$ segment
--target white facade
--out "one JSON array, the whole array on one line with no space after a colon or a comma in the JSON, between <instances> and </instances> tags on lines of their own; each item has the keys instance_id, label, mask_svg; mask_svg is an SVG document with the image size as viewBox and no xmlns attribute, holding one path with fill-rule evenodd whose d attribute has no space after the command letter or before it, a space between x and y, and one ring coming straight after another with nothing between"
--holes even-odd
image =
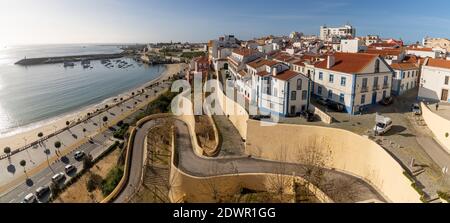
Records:
<instances>
[{"instance_id":1,"label":"white facade","mask_svg":"<svg viewBox=\"0 0 450 223\"><path fill-rule=\"evenodd\" d=\"M351 53L356 53L361 52L367 50L367 46L365 45L363 41L357 39L353 39L349 40L345 39L346 40L341 40L340 47L340 52Z\"/></svg>"},{"instance_id":2,"label":"white facade","mask_svg":"<svg viewBox=\"0 0 450 223\"><path fill-rule=\"evenodd\" d=\"M422 67L420 83L419 89L419 93L418 98L435 101L441 101L450 102L450 93L449 95L450 89L450 68L435 67L431 66L424 65Z\"/></svg>"},{"instance_id":3,"label":"white facade","mask_svg":"<svg viewBox=\"0 0 450 223\"><path fill-rule=\"evenodd\" d=\"M320 39L324 41L326 41L333 37L346 38L351 37L355 37L356 35L356 29L350 25L346 25L342 27L333 27L321 26L320 29Z\"/></svg>"},{"instance_id":4,"label":"white facade","mask_svg":"<svg viewBox=\"0 0 450 223\"><path fill-rule=\"evenodd\" d=\"M316 68L312 80L314 83L312 94L335 102L344 105L348 113L353 114L358 112L360 108L368 105L375 104L382 100L383 98L391 96L392 74L391 70L382 58L378 57L369 63L364 69L357 73L348 73L335 71L327 69ZM377 63L379 67L379 71L375 73L375 67Z\"/></svg>"},{"instance_id":5,"label":"white facade","mask_svg":"<svg viewBox=\"0 0 450 223\"><path fill-rule=\"evenodd\" d=\"M420 72L418 67L401 69L393 67L394 73L392 87L392 93L395 95L401 95L406 92L416 87L418 83L419 73Z\"/></svg>"},{"instance_id":6,"label":"white facade","mask_svg":"<svg viewBox=\"0 0 450 223\"><path fill-rule=\"evenodd\" d=\"M406 54L414 55L419 57L423 57L424 58L429 57L434 59L438 57L440 53L432 50L416 49L412 49L410 48L406 50Z\"/></svg>"}]
</instances>

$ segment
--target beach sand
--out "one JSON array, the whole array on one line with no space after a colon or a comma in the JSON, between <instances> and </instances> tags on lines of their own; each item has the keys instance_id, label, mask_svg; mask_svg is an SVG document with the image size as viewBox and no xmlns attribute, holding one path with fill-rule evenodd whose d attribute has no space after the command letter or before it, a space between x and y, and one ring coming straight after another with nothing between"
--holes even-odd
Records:
<instances>
[{"instance_id":1,"label":"beach sand","mask_svg":"<svg viewBox=\"0 0 450 223\"><path fill-rule=\"evenodd\" d=\"M106 104L110 105L114 104L114 98L119 98L123 97L125 99L131 97L131 93L143 88L149 85L168 78L172 75L177 73L182 70L184 64L169 64L165 65L166 69L158 78L144 84L139 87L123 93L117 96L110 98L99 104L94 105L87 108L83 108L79 111L73 113L62 117L58 117L53 120L47 122L33 128L10 136L6 136L0 139L0 154L3 154L3 148L7 147L7 146L14 150L24 146L39 139L38 133L42 132L45 136L65 127L66 127L66 121L72 122L82 118L89 112L93 112L97 109L104 108Z\"/></svg>"}]
</instances>

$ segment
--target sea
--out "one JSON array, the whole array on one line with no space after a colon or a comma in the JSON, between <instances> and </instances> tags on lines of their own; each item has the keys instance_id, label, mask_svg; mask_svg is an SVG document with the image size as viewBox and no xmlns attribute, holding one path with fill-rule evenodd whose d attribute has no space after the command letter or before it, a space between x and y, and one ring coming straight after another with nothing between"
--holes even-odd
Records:
<instances>
[{"instance_id":1,"label":"sea","mask_svg":"<svg viewBox=\"0 0 450 223\"><path fill-rule=\"evenodd\" d=\"M46 45L0 46L0 139L33 128L60 117L74 113L87 107L99 104L110 98L140 86L159 77L165 68L161 65L149 66L135 61L131 58L121 58L133 66L121 68L112 60L113 67L107 67L99 61L91 61L91 68L83 68L79 62L73 67L65 67L61 64L55 64L27 66L14 65L14 63L24 58L96 54L115 53L123 52L119 45L81 44L70 44L66 45Z\"/></svg>"}]
</instances>

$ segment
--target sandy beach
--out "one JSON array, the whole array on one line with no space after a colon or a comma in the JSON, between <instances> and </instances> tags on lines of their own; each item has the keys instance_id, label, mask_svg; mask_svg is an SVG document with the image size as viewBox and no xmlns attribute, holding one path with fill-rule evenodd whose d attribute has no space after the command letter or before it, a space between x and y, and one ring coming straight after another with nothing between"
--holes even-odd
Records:
<instances>
[{"instance_id":1,"label":"sandy beach","mask_svg":"<svg viewBox=\"0 0 450 223\"><path fill-rule=\"evenodd\" d=\"M39 139L38 133L42 132L44 136L48 135L56 131L65 127L67 121L72 122L76 121L81 118L85 116L89 112L93 112L97 109L103 108L107 105L114 105L114 99L123 97L125 99L131 97L132 92L157 82L168 78L172 75L178 73L182 68L183 64L169 64L165 65L165 69L163 73L157 78L142 85L134 89L128 91L116 96L110 98L98 104L84 108L80 108L80 110L65 116L55 118L37 125L31 125L30 129L26 129L23 131L12 135L0 136L0 154L3 154L3 148L7 147L7 146L14 150Z\"/></svg>"}]
</instances>

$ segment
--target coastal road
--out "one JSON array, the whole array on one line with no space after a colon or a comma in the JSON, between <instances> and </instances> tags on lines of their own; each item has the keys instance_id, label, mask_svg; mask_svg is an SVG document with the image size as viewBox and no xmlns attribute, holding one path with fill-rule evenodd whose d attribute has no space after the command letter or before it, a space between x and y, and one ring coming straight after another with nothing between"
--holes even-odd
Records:
<instances>
[{"instance_id":1,"label":"coastal road","mask_svg":"<svg viewBox=\"0 0 450 223\"><path fill-rule=\"evenodd\" d=\"M114 142L114 140L112 140L113 132L107 130L104 134L100 134L94 137L93 138L93 143L88 142L83 144L74 151L49 164L49 166L43 170L32 176L26 181L23 182L0 196L0 203L17 203L22 201L27 194L34 193L37 188L43 186L50 186L52 176L61 172L65 173L65 166L70 164L76 167L76 171L72 171L70 174L66 174L66 179L60 183L60 185L64 184L72 177L82 170L83 166L82 161L78 161L74 159L74 155L75 151L82 151L86 154L92 154L94 159L99 155L107 150ZM49 193L39 202L46 202L49 198Z\"/></svg>"},{"instance_id":2,"label":"coastal road","mask_svg":"<svg viewBox=\"0 0 450 223\"><path fill-rule=\"evenodd\" d=\"M182 171L196 177L205 177L222 175L240 173L248 173L259 174L264 173L281 174L303 176L307 167L301 164L285 163L248 157L236 158L221 158L205 159L196 155L193 149L189 130L185 123L179 120L175 120L176 138L176 148L179 160L177 166ZM359 178L337 171L327 169L323 169L324 173L324 184L317 186L324 191L336 202L359 202L373 199L385 202L386 201L374 188L364 181ZM125 188L114 201L118 203L125 202L134 194L136 186L140 184L143 166L142 156L145 150L144 144L144 140L148 133L154 127L159 123L153 120L148 122L138 129L134 140L133 147L130 177ZM337 188L343 188L345 184L345 190L340 190Z\"/></svg>"},{"instance_id":3,"label":"coastal road","mask_svg":"<svg viewBox=\"0 0 450 223\"><path fill-rule=\"evenodd\" d=\"M76 151L81 150L87 153L100 154L102 149L108 148L106 145L108 140L112 142L113 131L103 127L103 117L108 117L108 122L122 120L129 123L133 122L136 117L154 97L158 95L170 86L170 82L166 82L147 90L145 94L132 96L129 100L118 106L113 106L106 111L93 117L87 121L64 131L59 134L44 141L40 144L14 155L9 159L0 160L0 179L9 179L10 183L4 184L0 191L0 203L17 202L21 202L26 195L40 186L47 185L54 174L63 171L67 162L68 163L79 165L68 157L69 160L65 160L66 163L60 162L48 164L47 160L55 160L56 156L56 151L68 151L70 157ZM23 158L27 163L26 167L30 180L21 179L19 176L24 176L23 168L18 164ZM95 142L94 146L87 142L87 137L93 137ZM58 141L63 145L59 150L54 147L54 143ZM137 109L138 106L143 108Z\"/></svg>"}]
</instances>

